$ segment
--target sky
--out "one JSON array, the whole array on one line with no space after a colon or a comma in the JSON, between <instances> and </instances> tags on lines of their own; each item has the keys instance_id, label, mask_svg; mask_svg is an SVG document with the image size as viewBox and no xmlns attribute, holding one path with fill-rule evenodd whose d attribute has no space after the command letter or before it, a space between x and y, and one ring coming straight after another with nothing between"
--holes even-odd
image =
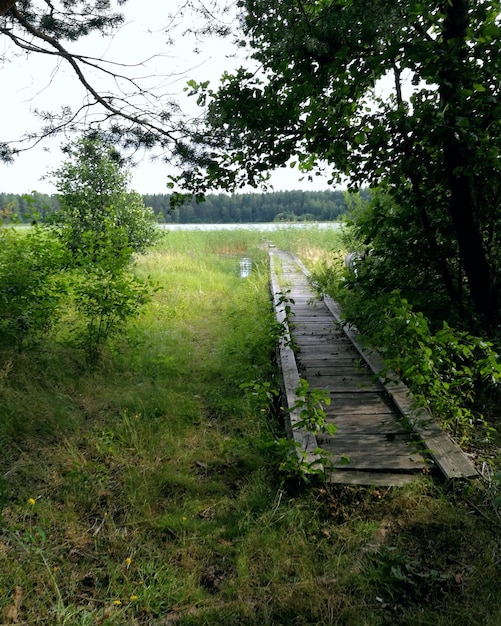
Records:
<instances>
[{"instance_id":1,"label":"sky","mask_svg":"<svg viewBox=\"0 0 501 626\"><path fill-rule=\"evenodd\" d=\"M134 64L155 55L141 71L152 75L159 88L180 101L182 107L189 110L194 104L187 100L183 90L188 80L211 80L211 87L216 85L222 72L237 67L240 63L229 40L211 39L200 45L200 51L196 56L193 52L194 41L188 37L182 37L175 31L175 44L167 47L164 27L168 22L168 14L173 8L174 2L156 3L146 0L129 0L122 8L127 22L113 37L91 36L72 44L66 44L68 49L95 56ZM64 104L77 105L86 95L66 63L36 54L28 55L18 53L4 37L0 42L0 70L4 87L0 101L0 141L10 141L19 137L26 131L37 129L40 123L34 115L34 109L57 111ZM0 192L27 194L33 190L50 194L56 192L48 174L59 166L63 157L59 146L67 140L59 138L48 140L18 156L12 165L0 163ZM167 175L172 172L163 161L152 161L151 156L146 153L135 156L138 163L132 170L132 188L143 194L167 193ZM328 189L327 179L318 176L313 183L302 181L300 173L289 168L283 168L273 175L271 182L275 190L299 189L318 190ZM145 12L145 6L154 4L154 10Z\"/></svg>"}]
</instances>

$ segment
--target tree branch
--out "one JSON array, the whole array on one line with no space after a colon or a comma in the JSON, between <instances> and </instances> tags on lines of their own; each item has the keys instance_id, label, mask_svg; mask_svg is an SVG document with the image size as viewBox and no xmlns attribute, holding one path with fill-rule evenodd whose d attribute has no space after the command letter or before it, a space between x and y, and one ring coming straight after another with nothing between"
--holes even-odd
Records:
<instances>
[{"instance_id":1,"label":"tree branch","mask_svg":"<svg viewBox=\"0 0 501 626\"><path fill-rule=\"evenodd\" d=\"M39 49L32 44L26 44L22 47L34 49L47 54L54 54L66 60L72 68L79 81L96 102L102 106L109 113L109 117L117 117L127 121L134 125L138 125L161 138L167 138L175 144L177 143L177 139L174 135L164 128L138 115L131 114L122 108L117 107L113 103L113 97L106 97L101 94L89 83L82 70L78 62L83 63L97 67L87 58L81 57L72 54L56 39L34 27L18 10L14 2L11 7L11 12L13 17L26 31L34 37L48 44L54 51ZM140 89L136 83L132 80L128 79L137 89ZM113 74L117 78L121 77L106 70L102 71ZM12 39L18 40L12 36Z\"/></svg>"}]
</instances>

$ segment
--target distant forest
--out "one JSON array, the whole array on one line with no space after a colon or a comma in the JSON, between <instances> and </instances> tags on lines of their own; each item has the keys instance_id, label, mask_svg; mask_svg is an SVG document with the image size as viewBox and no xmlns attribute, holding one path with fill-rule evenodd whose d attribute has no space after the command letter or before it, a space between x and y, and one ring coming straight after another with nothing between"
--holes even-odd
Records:
<instances>
[{"instance_id":1,"label":"distant forest","mask_svg":"<svg viewBox=\"0 0 501 626\"><path fill-rule=\"evenodd\" d=\"M145 205L151 207L158 217L159 222L168 223L252 223L282 221L334 221L347 210L346 191L280 191L260 194L256 193L228 195L224 194L207 195L205 201L198 204L193 200L174 210L170 210L170 194L142 195ZM0 216L5 221L50 221L50 215L59 209L58 195L48 195L35 192L29 195L23 195L0 193ZM359 195L366 197L369 192L362 190Z\"/></svg>"}]
</instances>

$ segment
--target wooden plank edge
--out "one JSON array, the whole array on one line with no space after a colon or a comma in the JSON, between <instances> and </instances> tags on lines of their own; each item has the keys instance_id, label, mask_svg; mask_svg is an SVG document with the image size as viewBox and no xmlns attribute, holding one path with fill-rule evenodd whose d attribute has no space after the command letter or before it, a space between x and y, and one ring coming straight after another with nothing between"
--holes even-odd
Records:
<instances>
[{"instance_id":1,"label":"wooden plank edge","mask_svg":"<svg viewBox=\"0 0 501 626\"><path fill-rule=\"evenodd\" d=\"M294 352L291 348L291 336L286 317L284 304L279 302L281 292L279 283L274 266L273 251L269 250L270 268L270 284L276 320L284 326L285 331L281 337L278 348L280 369L288 410L286 417L292 439L297 446L297 454L300 461L304 460L314 469L323 474L324 470L321 458L317 452L319 448L314 434L302 428L295 428L295 424L300 420L300 409L294 407L298 399L295 391L301 382Z\"/></svg>"},{"instance_id":2,"label":"wooden plank edge","mask_svg":"<svg viewBox=\"0 0 501 626\"><path fill-rule=\"evenodd\" d=\"M327 472L327 482L333 484L338 484L375 487L379 486L398 487L413 483L423 474L422 472L404 473L381 473L365 471L341 470L336 470Z\"/></svg>"},{"instance_id":3,"label":"wooden plank edge","mask_svg":"<svg viewBox=\"0 0 501 626\"><path fill-rule=\"evenodd\" d=\"M392 371L387 371L384 377L379 374L386 368L383 359L376 351L365 349L358 340L359 334L356 328L344 324L343 328L357 350L367 363L379 380L394 403L423 441L427 451L447 480L466 478L478 478L479 474L473 463L453 440L440 427L433 419L426 409L414 406L412 395L408 387L401 381L396 373ZM338 323L343 324L340 307L330 296L324 295L324 301Z\"/></svg>"}]
</instances>

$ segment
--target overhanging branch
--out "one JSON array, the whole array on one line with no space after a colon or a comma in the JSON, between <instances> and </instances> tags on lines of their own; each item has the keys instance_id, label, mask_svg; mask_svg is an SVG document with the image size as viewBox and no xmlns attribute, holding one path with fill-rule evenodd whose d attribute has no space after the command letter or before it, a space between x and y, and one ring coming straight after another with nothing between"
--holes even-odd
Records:
<instances>
[{"instance_id":1,"label":"overhanging branch","mask_svg":"<svg viewBox=\"0 0 501 626\"><path fill-rule=\"evenodd\" d=\"M137 62L132 65L72 52L63 41L64 37L59 36L39 25L34 13L25 14L20 5L14 0L7 6L5 0L0 0L0 7L9 14L1 22L0 33L8 37L16 47L29 53L37 53L48 58L60 58L66 62L86 94L84 101L74 107L64 106L57 112L33 111L45 122L39 132L25 133L22 138L4 143L10 155L29 150L42 139L69 131L73 133L87 129L91 126L105 125L112 138L126 149L151 148L156 146L169 152L171 161L178 159L180 141L192 132L188 127L189 121L183 117L179 105L173 101L170 91L170 80L179 78L179 73L161 76L150 71L129 73L131 68L148 68L148 62L158 55ZM98 72L114 82L114 88L101 88L101 83L97 83L90 71ZM0 153L0 161L6 160L5 154ZM53 6L49 0L44 0L48 6ZM91 117L87 116L86 111L92 112ZM152 78L156 84L151 87Z\"/></svg>"}]
</instances>

